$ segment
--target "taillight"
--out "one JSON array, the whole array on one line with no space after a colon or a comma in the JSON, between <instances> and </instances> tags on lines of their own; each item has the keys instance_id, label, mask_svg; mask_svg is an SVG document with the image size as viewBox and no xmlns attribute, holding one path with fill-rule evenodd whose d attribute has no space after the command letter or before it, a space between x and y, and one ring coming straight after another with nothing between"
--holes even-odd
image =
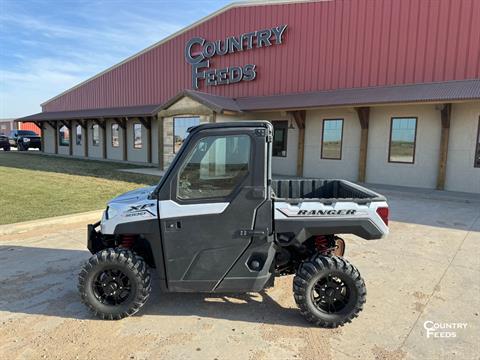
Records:
<instances>
[{"instance_id":1,"label":"taillight","mask_svg":"<svg viewBox=\"0 0 480 360\"><path fill-rule=\"evenodd\" d=\"M377 213L386 225L388 226L389 208L387 207L378 207L376 211Z\"/></svg>"}]
</instances>

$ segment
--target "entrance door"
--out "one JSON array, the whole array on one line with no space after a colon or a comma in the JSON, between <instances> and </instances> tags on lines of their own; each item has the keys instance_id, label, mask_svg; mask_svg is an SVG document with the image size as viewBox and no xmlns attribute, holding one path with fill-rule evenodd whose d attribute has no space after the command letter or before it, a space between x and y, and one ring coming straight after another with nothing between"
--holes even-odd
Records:
<instances>
[{"instance_id":1,"label":"entrance door","mask_svg":"<svg viewBox=\"0 0 480 360\"><path fill-rule=\"evenodd\" d=\"M269 199L266 189L266 151L265 130L262 137L254 128L235 129L230 128L222 129L204 129L195 133L182 150L173 172L169 173L165 186L169 186L169 200L159 200L159 215L161 224L164 255L169 289L173 291L213 291L250 245L252 241L251 230L271 227L268 223L256 223L256 210Z\"/></svg>"}]
</instances>

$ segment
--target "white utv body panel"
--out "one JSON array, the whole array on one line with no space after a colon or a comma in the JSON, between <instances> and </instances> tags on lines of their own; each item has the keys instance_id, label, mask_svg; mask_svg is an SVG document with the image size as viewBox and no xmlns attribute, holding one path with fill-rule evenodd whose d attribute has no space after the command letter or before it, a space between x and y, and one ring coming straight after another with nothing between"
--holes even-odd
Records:
<instances>
[{"instance_id":1,"label":"white utv body panel","mask_svg":"<svg viewBox=\"0 0 480 360\"><path fill-rule=\"evenodd\" d=\"M131 191L123 194L111 200L103 214L100 225L102 234L109 235L113 235L117 225L142 221L160 218L165 219L182 217L199 215L218 214L222 213L228 206L228 202L205 203L197 204L180 204L172 200L168 200L158 201L158 208L156 200L149 199L149 196L156 187L152 186Z\"/></svg>"},{"instance_id":2,"label":"white utv body panel","mask_svg":"<svg viewBox=\"0 0 480 360\"><path fill-rule=\"evenodd\" d=\"M107 207L103 214L100 225L102 234L109 235L114 235L117 225L153 219L158 219L157 205L157 201L149 199L149 196L156 186L150 186L127 192L115 198L108 202Z\"/></svg>"},{"instance_id":3,"label":"white utv body panel","mask_svg":"<svg viewBox=\"0 0 480 360\"><path fill-rule=\"evenodd\" d=\"M275 206L274 217L275 221L282 220L296 219L315 220L321 227L321 222L334 219L342 221L357 220L369 221L376 227L381 234L381 238L385 237L389 232L388 226L384 222L377 212L377 208L388 207L386 201L378 202L372 202L365 204L360 204L353 202L335 202L330 205L315 201L307 201L294 204L282 201L274 201L274 208Z\"/></svg>"}]
</instances>

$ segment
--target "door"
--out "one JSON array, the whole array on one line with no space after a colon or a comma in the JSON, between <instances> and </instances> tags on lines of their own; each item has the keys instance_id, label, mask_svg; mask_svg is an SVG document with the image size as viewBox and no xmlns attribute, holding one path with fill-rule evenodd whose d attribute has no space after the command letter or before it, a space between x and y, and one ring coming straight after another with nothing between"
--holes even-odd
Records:
<instances>
[{"instance_id":1,"label":"door","mask_svg":"<svg viewBox=\"0 0 480 360\"><path fill-rule=\"evenodd\" d=\"M207 129L193 134L179 154L173 171L167 174L167 179L163 186L168 186L169 199L159 198L159 213L168 286L170 291L213 291L246 251L253 240L254 230L267 234L272 228L266 219L256 223L257 210L270 199L266 189L267 165L265 129L260 133L253 128L233 129ZM266 245L269 240L265 236L263 241Z\"/></svg>"}]
</instances>

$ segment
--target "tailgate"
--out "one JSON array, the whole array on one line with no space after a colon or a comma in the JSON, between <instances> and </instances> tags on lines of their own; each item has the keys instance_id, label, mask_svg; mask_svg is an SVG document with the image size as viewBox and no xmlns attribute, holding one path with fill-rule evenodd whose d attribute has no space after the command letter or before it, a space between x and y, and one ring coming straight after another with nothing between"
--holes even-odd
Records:
<instances>
[{"instance_id":1,"label":"tailgate","mask_svg":"<svg viewBox=\"0 0 480 360\"><path fill-rule=\"evenodd\" d=\"M312 235L347 234L353 234L368 240L382 238L388 234L388 219L385 218L385 209L389 209L385 200L361 202L339 201L316 201L308 200L299 202L290 200L280 199L274 199L274 227L276 233L294 233L300 236L307 238Z\"/></svg>"}]
</instances>

